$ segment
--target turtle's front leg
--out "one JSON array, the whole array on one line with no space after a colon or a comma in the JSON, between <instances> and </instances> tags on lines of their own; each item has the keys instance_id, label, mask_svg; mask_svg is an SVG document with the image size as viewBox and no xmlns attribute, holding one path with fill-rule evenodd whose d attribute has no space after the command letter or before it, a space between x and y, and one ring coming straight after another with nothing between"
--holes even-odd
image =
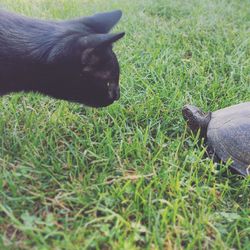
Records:
<instances>
[{"instance_id":1,"label":"turtle's front leg","mask_svg":"<svg viewBox=\"0 0 250 250\"><path fill-rule=\"evenodd\" d=\"M239 174L243 176L245 176L245 177L250 175L250 165L246 166L248 165L243 166L242 164L238 163L238 164L234 162L234 164L233 162L230 166L230 170L234 173Z\"/></svg>"}]
</instances>

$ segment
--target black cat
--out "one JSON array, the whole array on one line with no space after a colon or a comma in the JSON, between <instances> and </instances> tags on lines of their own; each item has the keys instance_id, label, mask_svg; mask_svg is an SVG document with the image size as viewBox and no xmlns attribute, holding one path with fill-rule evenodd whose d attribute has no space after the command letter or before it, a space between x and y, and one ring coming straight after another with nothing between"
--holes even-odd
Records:
<instances>
[{"instance_id":1,"label":"black cat","mask_svg":"<svg viewBox=\"0 0 250 250\"><path fill-rule=\"evenodd\" d=\"M24 91L27 92L31 91L38 92L60 99L82 103L89 106L96 107L103 107L109 105L119 98L120 94L119 85L119 65L116 56L112 50L112 44L124 36L125 33L107 34L120 19L122 14L120 10L111 12L101 13L88 17L65 21L51 21L39 20L3 11L0 11L0 95L12 92Z\"/></svg>"}]
</instances>

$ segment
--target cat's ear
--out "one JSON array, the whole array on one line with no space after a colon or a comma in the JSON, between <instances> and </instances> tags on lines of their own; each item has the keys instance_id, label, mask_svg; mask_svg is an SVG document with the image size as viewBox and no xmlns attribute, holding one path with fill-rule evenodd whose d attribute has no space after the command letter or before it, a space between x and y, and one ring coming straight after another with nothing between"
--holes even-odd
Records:
<instances>
[{"instance_id":1,"label":"cat's ear","mask_svg":"<svg viewBox=\"0 0 250 250\"><path fill-rule=\"evenodd\" d=\"M110 45L123 37L125 33L123 31L122 33L112 34L97 34L88 36L81 39L81 47L84 48L82 52L81 58L81 62L83 67L83 72L89 72L87 73L95 72L95 68L100 62L100 53L102 54L103 50L102 48L106 46Z\"/></svg>"},{"instance_id":2,"label":"cat's ear","mask_svg":"<svg viewBox=\"0 0 250 250\"><path fill-rule=\"evenodd\" d=\"M81 47L86 48L98 48L107 46L112 44L123 37L126 34L123 32L119 32L121 33L109 34L95 34L84 37L80 39L80 41Z\"/></svg>"},{"instance_id":3,"label":"cat's ear","mask_svg":"<svg viewBox=\"0 0 250 250\"><path fill-rule=\"evenodd\" d=\"M123 31L122 33L112 34L96 34L87 36L80 39L80 47L82 48L81 61L83 67L82 71L85 73L89 73L93 74L93 73L97 74L95 69L100 63L101 57L100 59L100 54L102 54L105 49L103 51L103 48L112 44L123 37L125 33ZM105 78L105 75L101 76Z\"/></svg>"},{"instance_id":4,"label":"cat's ear","mask_svg":"<svg viewBox=\"0 0 250 250\"><path fill-rule=\"evenodd\" d=\"M117 24L120 19L122 15L122 12L119 10L114 10L116 11L109 12L99 13L89 17L84 18L83 20L85 25L86 25L92 29L97 33L107 33Z\"/></svg>"}]
</instances>

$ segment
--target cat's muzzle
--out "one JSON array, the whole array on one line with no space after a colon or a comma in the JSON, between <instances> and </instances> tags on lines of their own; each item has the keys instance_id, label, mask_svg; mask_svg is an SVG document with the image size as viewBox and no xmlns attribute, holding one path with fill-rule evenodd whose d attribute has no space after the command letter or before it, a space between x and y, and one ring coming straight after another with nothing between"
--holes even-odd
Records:
<instances>
[{"instance_id":1,"label":"cat's muzzle","mask_svg":"<svg viewBox=\"0 0 250 250\"><path fill-rule=\"evenodd\" d=\"M119 99L120 97L120 89L118 85L114 84L108 84L108 95L111 100L115 100L114 101Z\"/></svg>"}]
</instances>

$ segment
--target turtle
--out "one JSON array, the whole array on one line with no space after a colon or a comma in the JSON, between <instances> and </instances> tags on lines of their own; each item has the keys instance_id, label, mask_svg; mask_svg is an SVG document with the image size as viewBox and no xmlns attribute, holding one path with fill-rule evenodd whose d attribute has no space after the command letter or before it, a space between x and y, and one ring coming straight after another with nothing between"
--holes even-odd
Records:
<instances>
[{"instance_id":1,"label":"turtle","mask_svg":"<svg viewBox=\"0 0 250 250\"><path fill-rule=\"evenodd\" d=\"M199 133L199 138L204 138L204 142L207 150L207 154L216 162L226 163L230 159L232 160L232 164L230 165L230 169L238 174L245 176L250 176L250 102L245 102L218 110L214 112L204 112L198 107L191 105L185 105L182 110L183 117L191 131L195 134Z\"/></svg>"}]
</instances>

